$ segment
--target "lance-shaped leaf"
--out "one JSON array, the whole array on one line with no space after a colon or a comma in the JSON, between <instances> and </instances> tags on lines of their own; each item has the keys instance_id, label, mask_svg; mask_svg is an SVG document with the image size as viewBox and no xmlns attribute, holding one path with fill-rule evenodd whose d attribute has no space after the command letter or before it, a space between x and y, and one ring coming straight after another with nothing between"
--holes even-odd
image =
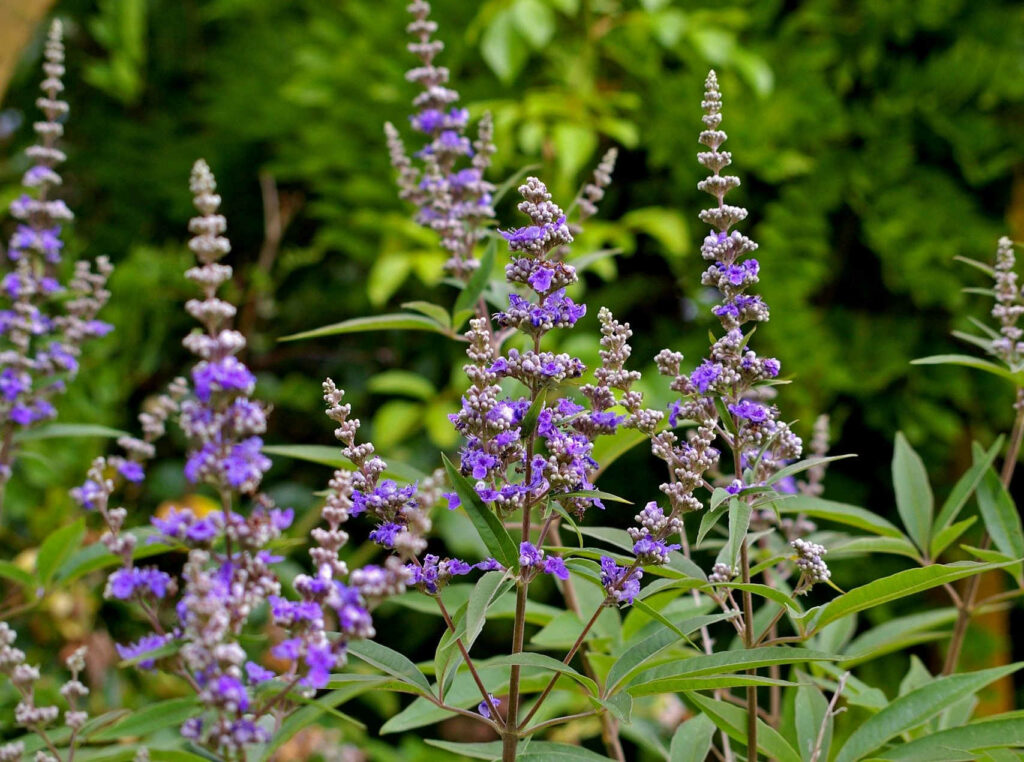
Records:
<instances>
[{"instance_id":1,"label":"lance-shaped leaf","mask_svg":"<svg viewBox=\"0 0 1024 762\"><path fill-rule=\"evenodd\" d=\"M910 537L922 551L928 552L934 509L934 500L924 464L920 457L911 447L902 433L898 432L896 437L895 448L892 464L892 473L898 511Z\"/></svg>"},{"instance_id":2,"label":"lance-shaped leaf","mask_svg":"<svg viewBox=\"0 0 1024 762\"><path fill-rule=\"evenodd\" d=\"M834 762L855 762L881 747L890 739L927 721L946 708L966 697L974 694L989 684L1020 669L1024 662L971 673L950 675L938 678L896 699L857 728L844 743Z\"/></svg>"},{"instance_id":3,"label":"lance-shaped leaf","mask_svg":"<svg viewBox=\"0 0 1024 762\"><path fill-rule=\"evenodd\" d=\"M1013 500L994 471L989 469L984 475L977 489L977 498L980 511L986 528L996 547L1005 554L1015 559L1024 558L1024 536L1020 518Z\"/></svg>"},{"instance_id":4,"label":"lance-shaped leaf","mask_svg":"<svg viewBox=\"0 0 1024 762\"><path fill-rule=\"evenodd\" d=\"M739 707L695 693L687 693L686 699L710 718L719 729L741 744L747 743L747 712ZM761 753L780 762L801 762L801 757L780 733L758 719L757 746Z\"/></svg>"},{"instance_id":5,"label":"lance-shaped leaf","mask_svg":"<svg viewBox=\"0 0 1024 762\"><path fill-rule=\"evenodd\" d=\"M500 520L492 510L487 507L477 493L473 485L460 473L446 456L442 456L444 466L453 487L485 546L494 558L508 568L517 568L519 555L518 548Z\"/></svg>"},{"instance_id":6,"label":"lance-shaped leaf","mask_svg":"<svg viewBox=\"0 0 1024 762\"><path fill-rule=\"evenodd\" d=\"M486 287L493 269L496 249L496 240L492 238L486 246L477 268L456 300L453 311L455 313L473 309Z\"/></svg>"},{"instance_id":7,"label":"lance-shaped leaf","mask_svg":"<svg viewBox=\"0 0 1024 762\"><path fill-rule=\"evenodd\" d=\"M931 565L926 567L906 570L868 583L837 597L828 603L811 609L805 613L802 619L809 630L818 631L826 625L849 614L870 608L960 579L1007 566L1014 562L986 563L963 561L944 565Z\"/></svg>"},{"instance_id":8,"label":"lance-shaped leaf","mask_svg":"<svg viewBox=\"0 0 1024 762\"><path fill-rule=\"evenodd\" d=\"M292 341L344 334L385 330L425 331L443 334L449 333L447 327L424 315L415 313L394 313L388 314L356 318L280 338L279 341Z\"/></svg>"},{"instance_id":9,"label":"lance-shaped leaf","mask_svg":"<svg viewBox=\"0 0 1024 762\"><path fill-rule=\"evenodd\" d=\"M1024 372L1015 372L993 362L969 355L948 354L933 356L912 360L910 364L919 365L958 365L982 370L1010 381L1016 386L1024 386Z\"/></svg>"},{"instance_id":10,"label":"lance-shaped leaf","mask_svg":"<svg viewBox=\"0 0 1024 762\"><path fill-rule=\"evenodd\" d=\"M428 695L431 693L430 685L426 678L413 662L403 655L383 645L371 640L360 640L349 643L348 652L371 665Z\"/></svg>"},{"instance_id":11,"label":"lance-shaped leaf","mask_svg":"<svg viewBox=\"0 0 1024 762\"><path fill-rule=\"evenodd\" d=\"M980 751L1019 747L1024 736L1024 718L1015 713L1009 715L986 718L970 724L929 734L876 755L875 759L882 760L924 762L972 762L982 758Z\"/></svg>"},{"instance_id":12,"label":"lance-shaped leaf","mask_svg":"<svg viewBox=\"0 0 1024 762\"><path fill-rule=\"evenodd\" d=\"M633 681L632 686L683 676L691 677L712 675L716 676L774 665L791 664L818 661L835 661L842 657L808 649L771 646L699 655L646 669L639 673Z\"/></svg>"}]
</instances>

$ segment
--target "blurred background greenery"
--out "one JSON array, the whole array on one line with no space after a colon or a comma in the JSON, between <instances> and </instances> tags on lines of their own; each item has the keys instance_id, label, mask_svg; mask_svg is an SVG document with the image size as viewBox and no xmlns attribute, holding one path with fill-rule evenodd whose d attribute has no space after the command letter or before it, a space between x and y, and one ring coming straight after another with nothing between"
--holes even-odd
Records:
<instances>
[{"instance_id":1,"label":"blurred background greenery","mask_svg":"<svg viewBox=\"0 0 1024 762\"><path fill-rule=\"evenodd\" d=\"M751 210L747 231L761 244L762 291L774 312L758 333L759 351L777 356L795 383L784 388L780 406L805 436L819 412L831 413L834 451L860 455L833 467L826 496L892 513L889 463L894 433L902 429L924 456L941 498L969 461L972 438L988 443L1011 422L1011 392L990 378L962 368L909 366L914 357L959 350L949 333L988 311L988 301L960 290L983 283L955 255L991 260L999 234L1024 238L1024 7L1010 0L730 0L699 2L664 0L438 0L433 4L454 84L475 117L490 109L496 123L496 182L530 163L566 204L608 146L621 150L613 187L574 250L620 249L587 269L584 286L591 313L560 347L596 361L598 304L633 324L635 365L654 377L651 357L668 345L697 361L712 323L700 274L696 141L703 79L709 66L718 69L726 99L724 124L743 184L736 198ZM77 214L71 252L111 255L117 266L107 316L117 330L87 357L81 379L62 404L62 419L132 428L140 404L186 366L180 340L192 324L184 313L188 168L202 155L217 173L234 248L235 290L262 396L275 404L268 442L333 444L318 390L325 375L337 379L383 454L428 470L436 466L436 449L457 446L445 414L455 408L462 383L458 345L430 334L359 334L311 342L278 344L279 336L425 299L449 304L455 291L440 282L443 256L433 235L415 227L395 193L381 128L386 119L405 126L415 88L404 81L406 4L400 0L58 0L49 11L66 21L69 63L66 197ZM75 511L65 494L105 443L67 440L22 463L8 498L11 541L24 549ZM39 2L0 7L0 22L18 53L0 112L0 202L16 194L32 120L44 26L25 25L21 40L11 19ZM280 500L308 510L328 476L323 468L280 460L268 480ZM610 468L602 487L640 502L656 498L657 467L637 451ZM179 449L168 445L169 457L142 499L152 504L183 494ZM414 652L422 644L407 626L391 644ZM66 619L68 629L99 615L96 602ZM1005 619L991 635L973 645L981 653L1005 636ZM864 576L855 563L839 569L839 581ZM503 227L517 222L507 200L498 213ZM646 493L631 475L639 469L652 474ZM458 546L458 527L441 524L450 542ZM74 636L40 631L40 639Z\"/></svg>"}]
</instances>

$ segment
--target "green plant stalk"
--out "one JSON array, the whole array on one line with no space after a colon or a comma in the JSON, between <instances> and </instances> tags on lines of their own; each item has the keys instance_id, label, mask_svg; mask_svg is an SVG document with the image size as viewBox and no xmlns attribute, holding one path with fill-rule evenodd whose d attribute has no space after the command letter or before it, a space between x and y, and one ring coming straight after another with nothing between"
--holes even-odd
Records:
<instances>
[{"instance_id":1,"label":"green plant stalk","mask_svg":"<svg viewBox=\"0 0 1024 762\"><path fill-rule=\"evenodd\" d=\"M751 685L746 688L748 724L747 751L747 759L753 762L757 761L757 686ZM754 635L753 630L754 625L752 595L749 590L744 590L742 596L744 623L744 646L749 649L753 646ZM750 584L750 570L748 544L745 537L741 547L741 567L742 579L745 584ZM749 676L756 676L756 669L746 671Z\"/></svg>"},{"instance_id":2,"label":"green plant stalk","mask_svg":"<svg viewBox=\"0 0 1024 762\"><path fill-rule=\"evenodd\" d=\"M958 610L958 615L942 672L943 675L950 675L956 671L969 624L972 616L980 584L980 575L974 575L967 580L963 595ZM1008 490L1011 483L1024 439L1024 388L1017 388L1017 413L1012 430L1011 439L1003 464L1000 477L1003 487ZM986 530L983 536L980 548L986 549L990 546L991 538Z\"/></svg>"},{"instance_id":3,"label":"green plant stalk","mask_svg":"<svg viewBox=\"0 0 1024 762\"><path fill-rule=\"evenodd\" d=\"M602 738L609 756L620 762L626 762L624 753L619 736L619 722L606 711L597 712L602 726ZM569 609L578 617L582 617L582 611L570 576L561 586L563 596ZM589 650L585 642L581 646L581 656L585 673L596 683L600 684L597 673L593 666L589 657ZM561 546L561 540L558 520L545 524L545 530L550 526L553 538L557 544ZM544 532L543 530L538 545L542 544ZM540 723L535 729L547 725L547 723Z\"/></svg>"},{"instance_id":4,"label":"green plant stalk","mask_svg":"<svg viewBox=\"0 0 1024 762\"><path fill-rule=\"evenodd\" d=\"M518 714L520 695L520 677L521 669L520 665L512 665L510 672L508 711L505 723L505 729L502 736L503 747L502 756L503 762L515 762L517 748L519 739ZM523 652L523 646L525 626L525 614L527 598L527 585L521 578L517 583L517 592L512 653L517 654ZM524 525L528 530L529 518L528 511L525 511Z\"/></svg>"}]
</instances>

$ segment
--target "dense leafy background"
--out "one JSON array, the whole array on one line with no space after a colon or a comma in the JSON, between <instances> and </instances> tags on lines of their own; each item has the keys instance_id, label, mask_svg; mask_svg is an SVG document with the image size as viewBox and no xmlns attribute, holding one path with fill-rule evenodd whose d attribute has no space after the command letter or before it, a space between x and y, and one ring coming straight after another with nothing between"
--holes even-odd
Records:
<instances>
[{"instance_id":1,"label":"dense leafy background","mask_svg":"<svg viewBox=\"0 0 1024 762\"><path fill-rule=\"evenodd\" d=\"M969 463L971 439L988 443L1011 422L1010 390L965 368L910 367L909 359L953 350L949 331L988 309L985 299L960 292L979 281L954 255L990 259L1000 233L1024 237L1024 13L1016 2L937 0L671 2L667 0L440 0L434 4L454 81L474 114L494 112L498 144L495 179L532 163L566 203L607 146L621 148L615 186L576 251L618 247L623 255L593 267L584 284L591 314L564 346L596 360L596 305L605 304L634 325L634 359L643 367L665 345L698 359L710 322L700 278L696 142L701 84L709 66L718 68L726 99L725 119L753 237L761 243L762 290L773 309L772 322L757 332L760 350L778 356L795 382L783 390L782 408L806 436L818 412L831 412L837 450L860 455L833 467L828 496L894 515L889 467L894 433L902 429L923 454L939 496ZM207 157L217 174L234 245L237 287L262 395L276 405L269 442L331 444L330 427L320 411L319 384L327 374L339 381L385 455L428 469L436 467L436 448L456 446L444 416L459 400L459 348L430 334L364 334L293 344L276 342L282 336L426 297L445 304L455 293L440 282L441 255L432 236L413 226L394 192L380 126L387 119L404 126L414 88L404 81L404 2L288 0L65 0L54 11L69 23L68 200L77 213L73 251L110 254L118 266L108 316L118 331L88 358L81 382L63 404L63 419L132 428L139 405L184 367L180 337L188 331L185 226L190 210L185 178L195 156ZM64 489L80 478L101 440L68 440L35 448L46 457L22 461L8 500L6 536L16 553L74 514ZM110 612L81 590L47 600L48 613L30 622L41 645L80 638ZM283 501L308 510L326 477L325 469L280 460L269 480ZM42 33L31 41L3 102L8 122L31 119ZM638 452L609 470L604 488L642 502L656 497L656 481L626 478L653 466ZM0 133L0 195L14 194L29 129ZM170 444L166 464L140 498L145 506L178 497L186 490ZM279 247L267 244L260 180L276 186L287 225ZM436 622L398 629L384 616L379 629L393 647L414 654ZM862 582L890 561L838 564L839 584ZM1006 636L995 631L968 644L979 654ZM882 662L877 679L906 672L906 657L894 656L894 672ZM373 375L398 370L418 373L421 382L393 375L371 382ZM504 226L515 221L507 202L499 213Z\"/></svg>"}]
</instances>

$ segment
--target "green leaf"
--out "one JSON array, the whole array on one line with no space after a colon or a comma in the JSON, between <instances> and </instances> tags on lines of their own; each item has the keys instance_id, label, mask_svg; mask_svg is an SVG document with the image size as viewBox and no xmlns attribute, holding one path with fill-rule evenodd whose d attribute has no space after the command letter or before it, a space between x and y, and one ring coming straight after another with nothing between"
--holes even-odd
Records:
<instances>
[{"instance_id":1,"label":"green leaf","mask_svg":"<svg viewBox=\"0 0 1024 762\"><path fill-rule=\"evenodd\" d=\"M638 610L670 629L674 632L689 645L693 648L696 648L695 644L691 641L685 632L656 609L651 606L644 600L638 597L634 601L632 605Z\"/></svg>"},{"instance_id":2,"label":"green leaf","mask_svg":"<svg viewBox=\"0 0 1024 762\"><path fill-rule=\"evenodd\" d=\"M687 693L686 700L693 704L712 720L718 728L743 745L747 739L747 714L745 710L722 701L709 698L697 693ZM778 732L761 721L757 719L758 735L758 751L781 762L801 762L801 757Z\"/></svg>"},{"instance_id":3,"label":"green leaf","mask_svg":"<svg viewBox=\"0 0 1024 762\"><path fill-rule=\"evenodd\" d=\"M976 672L941 677L896 699L875 715L863 723L848 737L834 762L855 762L881 747L890 739L927 721L946 708L967 696L973 695L989 684L1020 669L1024 662Z\"/></svg>"},{"instance_id":4,"label":"green leaf","mask_svg":"<svg viewBox=\"0 0 1024 762\"><path fill-rule=\"evenodd\" d=\"M648 440L647 435L635 430L622 427L613 435L600 437L594 444L592 456L600 465L597 474L602 473L621 456L638 445Z\"/></svg>"},{"instance_id":5,"label":"green leaf","mask_svg":"<svg viewBox=\"0 0 1024 762\"><path fill-rule=\"evenodd\" d=\"M453 487L485 546L492 555L507 568L518 568L519 553L516 545L500 520L482 501L471 483L458 471L447 457L442 455L444 466Z\"/></svg>"},{"instance_id":6,"label":"green leaf","mask_svg":"<svg viewBox=\"0 0 1024 762\"><path fill-rule=\"evenodd\" d=\"M719 557L721 561L727 564L730 569L736 569L740 552L746 537L751 515L751 506L747 503L734 498L730 501L729 510L729 533L728 540Z\"/></svg>"},{"instance_id":7,"label":"green leaf","mask_svg":"<svg viewBox=\"0 0 1024 762\"><path fill-rule=\"evenodd\" d=\"M833 722L830 717L826 719L828 703L821 691L816 686L808 684L797 687L794 709L794 716L797 740L797 746L803 762L810 762L822 725L827 722L819 759L827 761L832 734Z\"/></svg>"},{"instance_id":8,"label":"green leaf","mask_svg":"<svg viewBox=\"0 0 1024 762\"><path fill-rule=\"evenodd\" d=\"M932 733L898 746L874 757L881 760L924 762L972 762L980 758L976 750L1019 747L1024 736L1024 717L1014 715L992 717L960 727Z\"/></svg>"},{"instance_id":9,"label":"green leaf","mask_svg":"<svg viewBox=\"0 0 1024 762\"><path fill-rule=\"evenodd\" d=\"M910 362L915 365L943 365L943 364L964 366L982 370L1010 381L1017 386L1024 386L1024 372L1015 372L989 361L969 355L946 354L916 359Z\"/></svg>"},{"instance_id":10,"label":"green leaf","mask_svg":"<svg viewBox=\"0 0 1024 762\"><path fill-rule=\"evenodd\" d=\"M704 762L710 750L716 726L706 714L697 714L680 725L673 736L670 749L670 762Z\"/></svg>"},{"instance_id":11,"label":"green leaf","mask_svg":"<svg viewBox=\"0 0 1024 762\"><path fill-rule=\"evenodd\" d=\"M280 338L279 341L292 341L351 333L387 330L428 331L441 334L447 334L446 327L423 315L412 313L395 313L356 318Z\"/></svg>"},{"instance_id":12,"label":"green leaf","mask_svg":"<svg viewBox=\"0 0 1024 762\"><path fill-rule=\"evenodd\" d=\"M487 244L481 257L479 265L470 278L465 287L459 294L456 300L453 311L457 313L463 310L474 310L492 274L496 252L496 241L492 238Z\"/></svg>"},{"instance_id":13,"label":"green leaf","mask_svg":"<svg viewBox=\"0 0 1024 762\"><path fill-rule=\"evenodd\" d=\"M765 483L769 485L774 484L787 477L801 473L817 466L857 456L853 454L846 454L844 455L822 457L812 457L789 465L775 472Z\"/></svg>"},{"instance_id":14,"label":"green leaf","mask_svg":"<svg viewBox=\"0 0 1024 762\"><path fill-rule=\"evenodd\" d=\"M937 628L941 628L953 623L957 617L957 611L953 606L889 619L881 624L859 635L846 646L843 652L851 657L842 662L844 666L851 666L864 660L901 649L919 642L941 636L945 633L932 632Z\"/></svg>"},{"instance_id":15,"label":"green leaf","mask_svg":"<svg viewBox=\"0 0 1024 762\"><path fill-rule=\"evenodd\" d=\"M808 649L771 646L766 646L749 649L703 654L656 666L643 671L634 679L631 687L676 677L719 676L724 674L774 665L802 663L816 661L837 661L842 657Z\"/></svg>"},{"instance_id":16,"label":"green leaf","mask_svg":"<svg viewBox=\"0 0 1024 762\"><path fill-rule=\"evenodd\" d=\"M725 502L712 509L704 512L698 531L695 545L699 546L703 541L706 536L714 527L722 516L726 513L729 508L729 503Z\"/></svg>"},{"instance_id":17,"label":"green leaf","mask_svg":"<svg viewBox=\"0 0 1024 762\"><path fill-rule=\"evenodd\" d=\"M855 588L824 605L808 610L802 618L815 632L828 624L849 614L870 608L957 580L1006 566L1010 563L982 563L963 561L944 565L937 564L903 571L873 581L865 585Z\"/></svg>"},{"instance_id":18,"label":"green leaf","mask_svg":"<svg viewBox=\"0 0 1024 762\"><path fill-rule=\"evenodd\" d=\"M128 432L104 426L89 424L59 423L52 423L35 428L20 431L14 435L14 442L21 442L59 438L118 438L124 436L130 436Z\"/></svg>"},{"instance_id":19,"label":"green leaf","mask_svg":"<svg viewBox=\"0 0 1024 762\"><path fill-rule=\"evenodd\" d=\"M1004 437L1000 436L988 451L979 458L977 450L977 442L972 448L975 452L974 464L957 482L944 503L936 520L933 530L933 537L931 554L934 559L941 551L935 551L936 540L939 534L953 523L981 481L985 473L994 461L1003 445Z\"/></svg>"},{"instance_id":20,"label":"green leaf","mask_svg":"<svg viewBox=\"0 0 1024 762\"><path fill-rule=\"evenodd\" d=\"M453 742L435 739L424 739L424 743L428 745L456 755L473 759L492 760L500 760L502 753L502 741L484 742Z\"/></svg>"},{"instance_id":21,"label":"green leaf","mask_svg":"<svg viewBox=\"0 0 1024 762\"><path fill-rule=\"evenodd\" d=\"M144 706L132 712L121 721L90 736L88 740L96 742L121 740L132 737L143 737L155 731L172 726L178 726L186 720L198 714L201 710L198 700L194 697L171 699Z\"/></svg>"},{"instance_id":22,"label":"green leaf","mask_svg":"<svg viewBox=\"0 0 1024 762\"><path fill-rule=\"evenodd\" d=\"M899 538L904 536L897 527L877 514L859 507L814 497L798 495L777 504L778 512L785 514L805 514L810 517L822 519L868 531L874 534L888 537Z\"/></svg>"},{"instance_id":23,"label":"green leaf","mask_svg":"<svg viewBox=\"0 0 1024 762\"><path fill-rule=\"evenodd\" d=\"M413 310L422 314L433 320L439 324L447 328L451 328L452 324L451 317L445 308L437 304L425 301L413 301L401 304L402 309Z\"/></svg>"},{"instance_id":24,"label":"green leaf","mask_svg":"<svg viewBox=\"0 0 1024 762\"><path fill-rule=\"evenodd\" d=\"M902 432L896 434L895 449L892 464L892 472L898 512L910 537L923 552L928 552L934 509L934 500L924 464L920 457L911 447Z\"/></svg>"},{"instance_id":25,"label":"green leaf","mask_svg":"<svg viewBox=\"0 0 1024 762\"><path fill-rule=\"evenodd\" d=\"M374 375L367 384L367 389L373 393L391 395L402 395L425 401L431 400L437 393L436 389L430 381L417 373L401 370L388 370Z\"/></svg>"},{"instance_id":26,"label":"green leaf","mask_svg":"<svg viewBox=\"0 0 1024 762\"><path fill-rule=\"evenodd\" d=\"M506 84L513 80L522 68L528 57L528 47L515 28L515 20L510 8L496 14L483 33L481 41L481 53L485 61L502 82Z\"/></svg>"},{"instance_id":27,"label":"green leaf","mask_svg":"<svg viewBox=\"0 0 1024 762\"><path fill-rule=\"evenodd\" d=\"M676 677L657 680L630 686L628 690L629 694L635 697L651 695L661 695L680 692L714 690L751 686L765 687L770 686L790 686L794 684L787 681L754 675L737 674L733 675L697 677Z\"/></svg>"},{"instance_id":28,"label":"green leaf","mask_svg":"<svg viewBox=\"0 0 1024 762\"><path fill-rule=\"evenodd\" d=\"M1024 558L1024 536L1019 515L1013 500L994 471L989 469L984 475L977 489L977 498L979 507L985 526L995 545L999 550L1014 559Z\"/></svg>"},{"instance_id":29,"label":"green leaf","mask_svg":"<svg viewBox=\"0 0 1024 762\"><path fill-rule=\"evenodd\" d=\"M691 617L676 624L675 628L664 626L642 640L631 644L612 665L605 679L605 692L609 695L613 693L618 685L637 673L642 665L666 649L679 644L679 632L689 633L708 625L736 616L733 612Z\"/></svg>"},{"instance_id":30,"label":"green leaf","mask_svg":"<svg viewBox=\"0 0 1024 762\"><path fill-rule=\"evenodd\" d=\"M751 593L773 601L788 609L797 612L801 612L801 608L798 602L794 598L783 591L764 584L756 583L746 583L731 581L725 583L721 583L717 586L735 590L752 592Z\"/></svg>"},{"instance_id":31,"label":"green leaf","mask_svg":"<svg viewBox=\"0 0 1024 762\"><path fill-rule=\"evenodd\" d=\"M83 517L72 524L60 528L51 533L43 542L39 549L36 559L36 574L40 583L46 586L61 565L80 545L85 532L85 522Z\"/></svg>"},{"instance_id":32,"label":"green leaf","mask_svg":"<svg viewBox=\"0 0 1024 762\"><path fill-rule=\"evenodd\" d=\"M285 457L327 466L338 469L355 470L355 465L341 454L340 447L336 447L320 445L266 445L261 449L267 456ZM389 462L387 467L383 473L384 476L403 482L411 483L425 479L426 475L411 466L399 463Z\"/></svg>"},{"instance_id":33,"label":"green leaf","mask_svg":"<svg viewBox=\"0 0 1024 762\"><path fill-rule=\"evenodd\" d=\"M13 563L5 560L0 560L0 578L7 579L23 587L28 588L34 587L37 583L36 579L33 575L17 566Z\"/></svg>"},{"instance_id":34,"label":"green leaf","mask_svg":"<svg viewBox=\"0 0 1024 762\"><path fill-rule=\"evenodd\" d=\"M430 684L413 662L403 655L372 640L361 640L351 642L348 647L348 652L362 660L409 685L416 687L427 695L431 694Z\"/></svg>"},{"instance_id":35,"label":"green leaf","mask_svg":"<svg viewBox=\"0 0 1024 762\"><path fill-rule=\"evenodd\" d=\"M553 493L550 495L551 499L556 500L574 497L584 497L611 501L629 505L633 505L631 501L608 492L597 490L577 490L569 493Z\"/></svg>"},{"instance_id":36,"label":"green leaf","mask_svg":"<svg viewBox=\"0 0 1024 762\"><path fill-rule=\"evenodd\" d=\"M512 586L513 580L506 578L504 573L495 571L486 573L478 580L467 602L465 643L468 649L475 641L485 624L487 612L494 602Z\"/></svg>"},{"instance_id":37,"label":"green leaf","mask_svg":"<svg viewBox=\"0 0 1024 762\"><path fill-rule=\"evenodd\" d=\"M970 516L969 518L959 521L933 533L933 537L930 546L931 559L937 558L968 529L977 521L978 516Z\"/></svg>"},{"instance_id":38,"label":"green leaf","mask_svg":"<svg viewBox=\"0 0 1024 762\"><path fill-rule=\"evenodd\" d=\"M534 652L521 652L497 657L486 661L487 666L504 665L516 665L539 668L565 675L583 686L590 694L595 696L599 694L598 686L594 681L563 662L543 654Z\"/></svg>"},{"instance_id":39,"label":"green leaf","mask_svg":"<svg viewBox=\"0 0 1024 762\"><path fill-rule=\"evenodd\" d=\"M596 753L581 746L568 744L542 741L534 741L522 752L516 754L517 762L609 762L609 758Z\"/></svg>"},{"instance_id":40,"label":"green leaf","mask_svg":"<svg viewBox=\"0 0 1024 762\"><path fill-rule=\"evenodd\" d=\"M531 46L536 50L542 49L550 41L555 29L555 17L552 8L540 0L516 0L512 10L516 28L521 35L527 39Z\"/></svg>"}]
</instances>

